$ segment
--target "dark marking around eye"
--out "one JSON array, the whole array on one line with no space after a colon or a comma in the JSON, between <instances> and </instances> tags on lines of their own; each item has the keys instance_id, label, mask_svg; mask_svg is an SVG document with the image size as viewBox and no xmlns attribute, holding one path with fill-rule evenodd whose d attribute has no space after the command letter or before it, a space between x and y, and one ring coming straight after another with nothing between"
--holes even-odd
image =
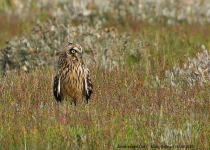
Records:
<instances>
[{"instance_id":1,"label":"dark marking around eye","mask_svg":"<svg viewBox=\"0 0 210 150\"><path fill-rule=\"evenodd\" d=\"M72 48L69 50L71 54L73 54L77 52L74 48Z\"/></svg>"}]
</instances>

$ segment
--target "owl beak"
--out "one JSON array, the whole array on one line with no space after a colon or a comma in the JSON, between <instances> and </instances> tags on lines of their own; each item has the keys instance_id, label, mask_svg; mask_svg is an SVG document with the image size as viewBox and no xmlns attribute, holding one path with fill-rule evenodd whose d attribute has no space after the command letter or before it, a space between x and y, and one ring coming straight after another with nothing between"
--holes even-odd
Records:
<instances>
[{"instance_id":1,"label":"owl beak","mask_svg":"<svg viewBox=\"0 0 210 150\"><path fill-rule=\"evenodd\" d=\"M76 53L77 57L81 59L82 59L82 54L80 54Z\"/></svg>"}]
</instances>

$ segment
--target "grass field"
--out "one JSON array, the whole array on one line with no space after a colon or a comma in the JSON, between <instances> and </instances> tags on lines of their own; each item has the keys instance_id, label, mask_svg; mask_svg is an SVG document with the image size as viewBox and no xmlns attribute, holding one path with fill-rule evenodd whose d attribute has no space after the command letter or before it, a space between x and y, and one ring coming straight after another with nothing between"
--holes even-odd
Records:
<instances>
[{"instance_id":1,"label":"grass field","mask_svg":"<svg viewBox=\"0 0 210 150\"><path fill-rule=\"evenodd\" d=\"M119 9L116 1L113 5L113 12L100 11L95 3L90 3L85 7L94 10L93 14L81 20L75 13L78 19L70 18L69 22L65 20L66 16L61 13L58 23L62 23L67 27L70 23L75 31L68 35L77 40L86 48L85 61L91 73L94 87L94 91L89 104L74 106L68 102L58 103L54 99L52 91L53 80L57 65L58 56L54 55L45 60L53 59L49 66L35 67L26 73L21 68L19 74L14 71L14 65L6 68L12 70L5 76L0 76L0 149L125 149L143 148L147 149L160 148L164 149L170 147L175 148L210 149L210 110L209 93L210 89L209 78L209 56L200 58L198 53L203 54L202 44L208 52L210 45L210 36L209 22L193 18L202 17L194 15L194 5L185 0L187 8L192 6L192 14L182 20L178 20L179 12L173 17L162 16L158 17L152 12L150 14L144 10L149 19L139 19L137 13L131 11L135 4L124 1L122 5L119 1ZM37 10L42 9L35 3L30 2L31 12L37 17L22 16L15 11L21 11L15 1L10 1L14 6L3 0L0 3L5 5L1 10L0 18L8 17L7 22L0 22L1 34L0 48L10 45L4 42L15 36L21 36L25 34L32 34L32 27L37 22L42 23L46 19L54 17L50 7L43 7L41 13ZM79 23L84 25L85 31L90 29L91 33L79 33ZM63 9L58 10L62 4L51 4L57 12L67 11ZM188 79L192 79L196 72L201 72L193 83L189 84ZM100 19L101 29L97 31L94 25ZM199 7L203 8L206 1L199 3ZM12 14L6 15L7 10L12 10ZM190 18L198 21L187 22ZM120 8L128 5L125 10ZM147 6L154 6L152 2ZM174 2L174 7L179 4ZM166 4L165 8L170 8ZM207 70L202 73L202 69ZM143 7L139 4L139 8ZM201 79L205 78L205 82Z\"/></svg>"}]
</instances>

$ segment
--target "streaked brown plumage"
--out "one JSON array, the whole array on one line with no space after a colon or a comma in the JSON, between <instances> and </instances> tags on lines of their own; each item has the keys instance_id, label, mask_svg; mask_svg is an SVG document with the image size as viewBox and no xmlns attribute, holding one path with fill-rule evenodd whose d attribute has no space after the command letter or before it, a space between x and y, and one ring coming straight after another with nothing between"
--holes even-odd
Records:
<instances>
[{"instance_id":1,"label":"streaked brown plumage","mask_svg":"<svg viewBox=\"0 0 210 150\"><path fill-rule=\"evenodd\" d=\"M85 65L82 59L82 55L83 51L82 47L77 43L73 43L69 43L65 45L59 57L58 64L58 69L56 73L56 75L54 79L54 83L53 90L56 101L69 100L75 104L84 102L84 98L85 100L86 98L87 104L93 91L93 86L91 81L90 72L88 68Z\"/></svg>"}]
</instances>

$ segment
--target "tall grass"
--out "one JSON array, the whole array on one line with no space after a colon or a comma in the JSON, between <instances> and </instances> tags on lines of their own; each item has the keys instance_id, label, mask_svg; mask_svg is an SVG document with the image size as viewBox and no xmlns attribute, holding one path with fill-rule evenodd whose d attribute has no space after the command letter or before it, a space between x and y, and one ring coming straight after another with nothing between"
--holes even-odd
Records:
<instances>
[{"instance_id":1,"label":"tall grass","mask_svg":"<svg viewBox=\"0 0 210 150\"><path fill-rule=\"evenodd\" d=\"M5 78L1 78L0 90L1 104L0 102L1 118L0 139L1 149L61 149L115 149L120 145L141 145L145 145L148 149L153 145L192 145L197 148L209 148L209 103L208 99L209 86L206 86L202 91L200 86L193 87L193 89L183 88L182 92L178 91L170 85L168 87L149 85L148 83L153 79L144 79L146 75L143 71L139 70L121 69L109 72L102 68L90 68L92 75L94 87L94 92L89 105L72 106L69 102L57 103L52 96L52 81L55 70L51 68L47 68L43 70L36 70L29 74L15 75L10 75Z\"/></svg>"}]
</instances>

